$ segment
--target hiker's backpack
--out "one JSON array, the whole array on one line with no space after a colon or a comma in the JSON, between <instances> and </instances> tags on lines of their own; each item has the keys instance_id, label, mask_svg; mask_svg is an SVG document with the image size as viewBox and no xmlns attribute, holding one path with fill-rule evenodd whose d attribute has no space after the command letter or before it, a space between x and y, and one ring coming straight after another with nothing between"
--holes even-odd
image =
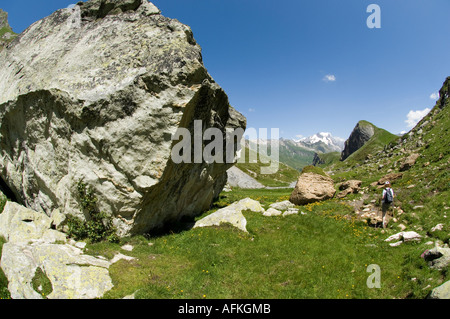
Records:
<instances>
[{"instance_id":1,"label":"hiker's backpack","mask_svg":"<svg viewBox=\"0 0 450 319\"><path fill-rule=\"evenodd\" d=\"M386 189L384 201L385 203L389 203L389 204L393 202L393 194L391 189Z\"/></svg>"}]
</instances>

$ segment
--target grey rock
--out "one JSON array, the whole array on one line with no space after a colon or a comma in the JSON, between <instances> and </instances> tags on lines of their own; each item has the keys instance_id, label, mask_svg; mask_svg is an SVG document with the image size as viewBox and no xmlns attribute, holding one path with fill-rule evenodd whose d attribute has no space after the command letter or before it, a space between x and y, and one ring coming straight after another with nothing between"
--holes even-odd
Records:
<instances>
[{"instance_id":1,"label":"grey rock","mask_svg":"<svg viewBox=\"0 0 450 319\"><path fill-rule=\"evenodd\" d=\"M413 166L420 155L416 153L409 155L408 157L403 160L400 166L399 171L402 172L408 170Z\"/></svg>"},{"instance_id":2,"label":"grey rock","mask_svg":"<svg viewBox=\"0 0 450 319\"><path fill-rule=\"evenodd\" d=\"M284 201L278 202L268 205L272 208L280 210L285 211L291 208L293 208L296 206L288 200L286 200Z\"/></svg>"},{"instance_id":3,"label":"grey rock","mask_svg":"<svg viewBox=\"0 0 450 319\"><path fill-rule=\"evenodd\" d=\"M450 299L450 281L448 281L443 284L433 289L428 298L431 299Z\"/></svg>"},{"instance_id":4,"label":"grey rock","mask_svg":"<svg viewBox=\"0 0 450 319\"><path fill-rule=\"evenodd\" d=\"M188 128L192 133L195 120L202 120L202 132L213 126L223 131L240 128L245 129L246 119L230 106L227 95L208 73L203 64L200 46L196 42L190 28L176 20L164 17L154 5L144 0L92 0L78 5L71 9L62 9L33 24L7 48L0 52L0 141L0 176L20 203L36 211L44 211L49 217L56 209L62 214L87 218L81 210L76 185L81 180L91 187L98 200L97 208L111 216L120 237L147 232L184 216L193 216L207 210L226 184L228 170L233 164L210 163L187 163L175 164L171 159L172 137L178 128Z\"/></svg>"},{"instance_id":5,"label":"grey rock","mask_svg":"<svg viewBox=\"0 0 450 319\"><path fill-rule=\"evenodd\" d=\"M247 232L246 226L247 222L242 212L248 210L255 212L260 212L264 213L264 209L258 201L253 200L249 198L246 198L241 200L219 210L201 219L194 224L193 228L203 227L218 226L222 224L230 224L235 227L236 227L245 232Z\"/></svg>"},{"instance_id":6,"label":"grey rock","mask_svg":"<svg viewBox=\"0 0 450 319\"><path fill-rule=\"evenodd\" d=\"M436 247L434 248L426 251L423 255L424 260L428 262L429 267L433 269L443 270L448 268L450 264L450 248L440 247Z\"/></svg>"},{"instance_id":7,"label":"grey rock","mask_svg":"<svg viewBox=\"0 0 450 319\"><path fill-rule=\"evenodd\" d=\"M57 241L66 241L66 236L61 232L51 229L52 220L43 213L39 213L26 208L16 203L8 201L5 206L3 211L0 215L0 235L10 242L27 244L25 243L40 241L42 242L53 243Z\"/></svg>"},{"instance_id":8,"label":"grey rock","mask_svg":"<svg viewBox=\"0 0 450 319\"><path fill-rule=\"evenodd\" d=\"M360 121L355 127L349 137L345 142L344 149L341 154L341 161L343 161L360 148L374 135L375 131L373 125L369 123L364 121Z\"/></svg>"},{"instance_id":9,"label":"grey rock","mask_svg":"<svg viewBox=\"0 0 450 319\"><path fill-rule=\"evenodd\" d=\"M357 180L350 180L342 183L338 187L340 191L337 195L337 198L342 198L349 194L356 193L358 193L360 189L362 182L363 181Z\"/></svg>"},{"instance_id":10,"label":"grey rock","mask_svg":"<svg viewBox=\"0 0 450 319\"><path fill-rule=\"evenodd\" d=\"M403 231L398 233L397 233L384 240L387 242L389 242L395 240L403 242L420 241L421 241L422 237L421 235L416 232L412 231Z\"/></svg>"},{"instance_id":11,"label":"grey rock","mask_svg":"<svg viewBox=\"0 0 450 319\"><path fill-rule=\"evenodd\" d=\"M282 211L276 209L271 207L272 208L270 208L263 213L263 215L267 217L276 216L280 216L282 213Z\"/></svg>"},{"instance_id":12,"label":"grey rock","mask_svg":"<svg viewBox=\"0 0 450 319\"><path fill-rule=\"evenodd\" d=\"M46 298L53 299L90 299L99 298L113 286L108 269L111 264L109 261L84 254L80 247L84 247L83 243L68 244L64 233L51 229L51 219L43 213L35 212L15 203L7 202L4 211L0 215L0 233L8 242L3 245L0 265L8 280L8 289L13 299L42 299L42 295L33 289L32 282L38 268L49 278L53 290Z\"/></svg>"},{"instance_id":13,"label":"grey rock","mask_svg":"<svg viewBox=\"0 0 450 319\"><path fill-rule=\"evenodd\" d=\"M299 209L295 208L288 208L282 215L283 217L291 215L295 215L299 213Z\"/></svg>"},{"instance_id":14,"label":"grey rock","mask_svg":"<svg viewBox=\"0 0 450 319\"><path fill-rule=\"evenodd\" d=\"M227 170L228 182L228 184L232 187L236 187L246 189L258 189L265 188L265 186L260 183L255 179L244 172L237 167L235 166L234 166Z\"/></svg>"},{"instance_id":15,"label":"grey rock","mask_svg":"<svg viewBox=\"0 0 450 319\"><path fill-rule=\"evenodd\" d=\"M35 275L37 268L41 268L49 279L52 285L52 293L46 297L50 299L92 299L101 297L106 291L110 290L113 286L108 269L110 263L101 259L86 255L82 255L82 250L70 245L42 243L35 243L28 245L9 242L3 245L1 264L3 270L9 281L8 289L13 299L40 299L43 297L35 291L32 286L32 280Z\"/></svg>"}]
</instances>

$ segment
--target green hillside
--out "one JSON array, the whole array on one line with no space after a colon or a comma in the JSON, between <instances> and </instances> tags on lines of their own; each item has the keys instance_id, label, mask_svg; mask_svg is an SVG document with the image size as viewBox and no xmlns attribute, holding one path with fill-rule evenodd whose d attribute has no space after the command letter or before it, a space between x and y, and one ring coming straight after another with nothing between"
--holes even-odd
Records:
<instances>
[{"instance_id":1,"label":"green hillside","mask_svg":"<svg viewBox=\"0 0 450 319\"><path fill-rule=\"evenodd\" d=\"M257 153L253 150L246 147L241 151L241 154L245 154L244 160L245 159L244 163L237 163L236 166L243 171L254 178L259 182L265 186L274 187L289 187L289 185L297 180L299 173L297 170L281 162L278 163L278 169L276 173L272 174L262 174L261 168L270 166L270 164L266 164L271 160L265 156ZM256 162L252 160L256 158Z\"/></svg>"},{"instance_id":2,"label":"green hillside","mask_svg":"<svg viewBox=\"0 0 450 319\"><path fill-rule=\"evenodd\" d=\"M279 155L280 162L284 163L289 166L299 171L304 167L311 164L314 157L314 151L301 147L297 145L291 141L287 140L283 140L283 142L280 146Z\"/></svg>"},{"instance_id":3,"label":"green hillside","mask_svg":"<svg viewBox=\"0 0 450 319\"><path fill-rule=\"evenodd\" d=\"M329 153L316 153L317 160L321 162L316 165L316 166L323 167L327 167L333 164L338 163L339 163L341 154L340 152L331 152Z\"/></svg>"},{"instance_id":4,"label":"green hillside","mask_svg":"<svg viewBox=\"0 0 450 319\"><path fill-rule=\"evenodd\" d=\"M399 137L383 129L377 127L371 123L366 121L361 121L358 123L364 123L367 125L372 125L374 128L374 134L371 139L362 146L362 147L352 154L346 159L347 165L351 165L356 163L360 163L366 159L369 155L375 154L383 150L385 146L399 139Z\"/></svg>"}]
</instances>

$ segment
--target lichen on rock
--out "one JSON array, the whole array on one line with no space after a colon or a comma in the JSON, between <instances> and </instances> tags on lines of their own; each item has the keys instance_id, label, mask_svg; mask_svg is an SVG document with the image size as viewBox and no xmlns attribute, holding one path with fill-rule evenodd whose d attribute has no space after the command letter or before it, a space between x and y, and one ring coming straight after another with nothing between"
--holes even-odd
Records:
<instances>
[{"instance_id":1,"label":"lichen on rock","mask_svg":"<svg viewBox=\"0 0 450 319\"><path fill-rule=\"evenodd\" d=\"M245 129L246 119L231 107L226 94L204 67L200 47L194 39L191 29L178 21L164 17L154 5L144 0L91 0L67 9L62 9L33 24L0 53L0 176L21 204L50 216L54 210L84 218L80 208L76 187L80 179L92 187L98 200L98 209L111 215L121 237L146 232L182 217L196 215L209 208L226 183L226 172L232 163L187 163L175 164L171 159L172 137L179 127L188 128L192 133L194 120L202 120L202 130L212 127L225 131L240 128Z\"/></svg>"}]
</instances>

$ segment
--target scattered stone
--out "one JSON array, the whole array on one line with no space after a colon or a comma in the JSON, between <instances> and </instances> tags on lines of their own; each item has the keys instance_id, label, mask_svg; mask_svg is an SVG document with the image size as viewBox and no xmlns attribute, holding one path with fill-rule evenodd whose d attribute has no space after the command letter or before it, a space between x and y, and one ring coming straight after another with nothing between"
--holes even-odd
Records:
<instances>
[{"instance_id":1,"label":"scattered stone","mask_svg":"<svg viewBox=\"0 0 450 319\"><path fill-rule=\"evenodd\" d=\"M128 244L124 245L120 248L127 251L130 251L131 252L134 248L132 245Z\"/></svg>"},{"instance_id":2,"label":"scattered stone","mask_svg":"<svg viewBox=\"0 0 450 319\"><path fill-rule=\"evenodd\" d=\"M337 198L342 198L348 195L349 194L354 194L359 192L362 182L363 181L357 180L349 180L339 184L339 190L342 191L338 193Z\"/></svg>"},{"instance_id":3,"label":"scattered stone","mask_svg":"<svg viewBox=\"0 0 450 319\"><path fill-rule=\"evenodd\" d=\"M86 243L84 242L77 242L75 243L75 247L76 247L80 249L84 249L86 247Z\"/></svg>"},{"instance_id":4,"label":"scattered stone","mask_svg":"<svg viewBox=\"0 0 450 319\"><path fill-rule=\"evenodd\" d=\"M424 258L424 260L428 262L429 267L433 269L443 270L448 268L450 264L450 248L446 248L437 246L438 247L432 248L434 249L427 250L422 254L422 258Z\"/></svg>"},{"instance_id":5,"label":"scattered stone","mask_svg":"<svg viewBox=\"0 0 450 319\"><path fill-rule=\"evenodd\" d=\"M391 173L384 176L377 181L371 184L371 186L376 187L374 186L384 187L385 182L388 181L391 183L403 177L403 173Z\"/></svg>"},{"instance_id":6,"label":"scattered stone","mask_svg":"<svg viewBox=\"0 0 450 319\"><path fill-rule=\"evenodd\" d=\"M289 209L285 211L282 215L284 217L290 215L298 214L299 213L299 209L295 208L289 208Z\"/></svg>"},{"instance_id":7,"label":"scattered stone","mask_svg":"<svg viewBox=\"0 0 450 319\"><path fill-rule=\"evenodd\" d=\"M401 163L399 170L401 172L408 170L413 166L420 155L416 153L414 153L410 155Z\"/></svg>"},{"instance_id":8,"label":"scattered stone","mask_svg":"<svg viewBox=\"0 0 450 319\"><path fill-rule=\"evenodd\" d=\"M289 208L293 208L296 206L288 200L285 200L285 201L273 203L274 204L269 205L269 207L283 211L285 211L289 209Z\"/></svg>"},{"instance_id":9,"label":"scattered stone","mask_svg":"<svg viewBox=\"0 0 450 319\"><path fill-rule=\"evenodd\" d=\"M431 228L431 232L440 231L442 231L444 226L444 224L440 223L442 224L437 224L437 225Z\"/></svg>"},{"instance_id":10,"label":"scattered stone","mask_svg":"<svg viewBox=\"0 0 450 319\"><path fill-rule=\"evenodd\" d=\"M405 232L404 231L400 232L387 238L385 241L388 242L395 240L400 241L400 243L403 242L420 241L422 238L422 236L417 233L413 231L409 231Z\"/></svg>"},{"instance_id":11,"label":"scattered stone","mask_svg":"<svg viewBox=\"0 0 450 319\"><path fill-rule=\"evenodd\" d=\"M396 247L402 244L403 242L404 241L399 241L394 243L388 244L392 247Z\"/></svg>"},{"instance_id":12,"label":"scattered stone","mask_svg":"<svg viewBox=\"0 0 450 319\"><path fill-rule=\"evenodd\" d=\"M111 259L110 263L113 264L119 261L120 260L125 259L123 260L131 261L136 259L135 257L127 256L120 253L118 253Z\"/></svg>"},{"instance_id":13,"label":"scattered stone","mask_svg":"<svg viewBox=\"0 0 450 319\"><path fill-rule=\"evenodd\" d=\"M227 208L231 208L232 207L238 210L245 211L245 210L249 210L255 212L264 212L264 209L258 201L248 198L244 198L246 199L243 199L238 202L234 203L227 207Z\"/></svg>"},{"instance_id":14,"label":"scattered stone","mask_svg":"<svg viewBox=\"0 0 450 319\"><path fill-rule=\"evenodd\" d=\"M264 212L263 215L266 216L280 216L282 213L282 211L272 208L270 208Z\"/></svg>"}]
</instances>

